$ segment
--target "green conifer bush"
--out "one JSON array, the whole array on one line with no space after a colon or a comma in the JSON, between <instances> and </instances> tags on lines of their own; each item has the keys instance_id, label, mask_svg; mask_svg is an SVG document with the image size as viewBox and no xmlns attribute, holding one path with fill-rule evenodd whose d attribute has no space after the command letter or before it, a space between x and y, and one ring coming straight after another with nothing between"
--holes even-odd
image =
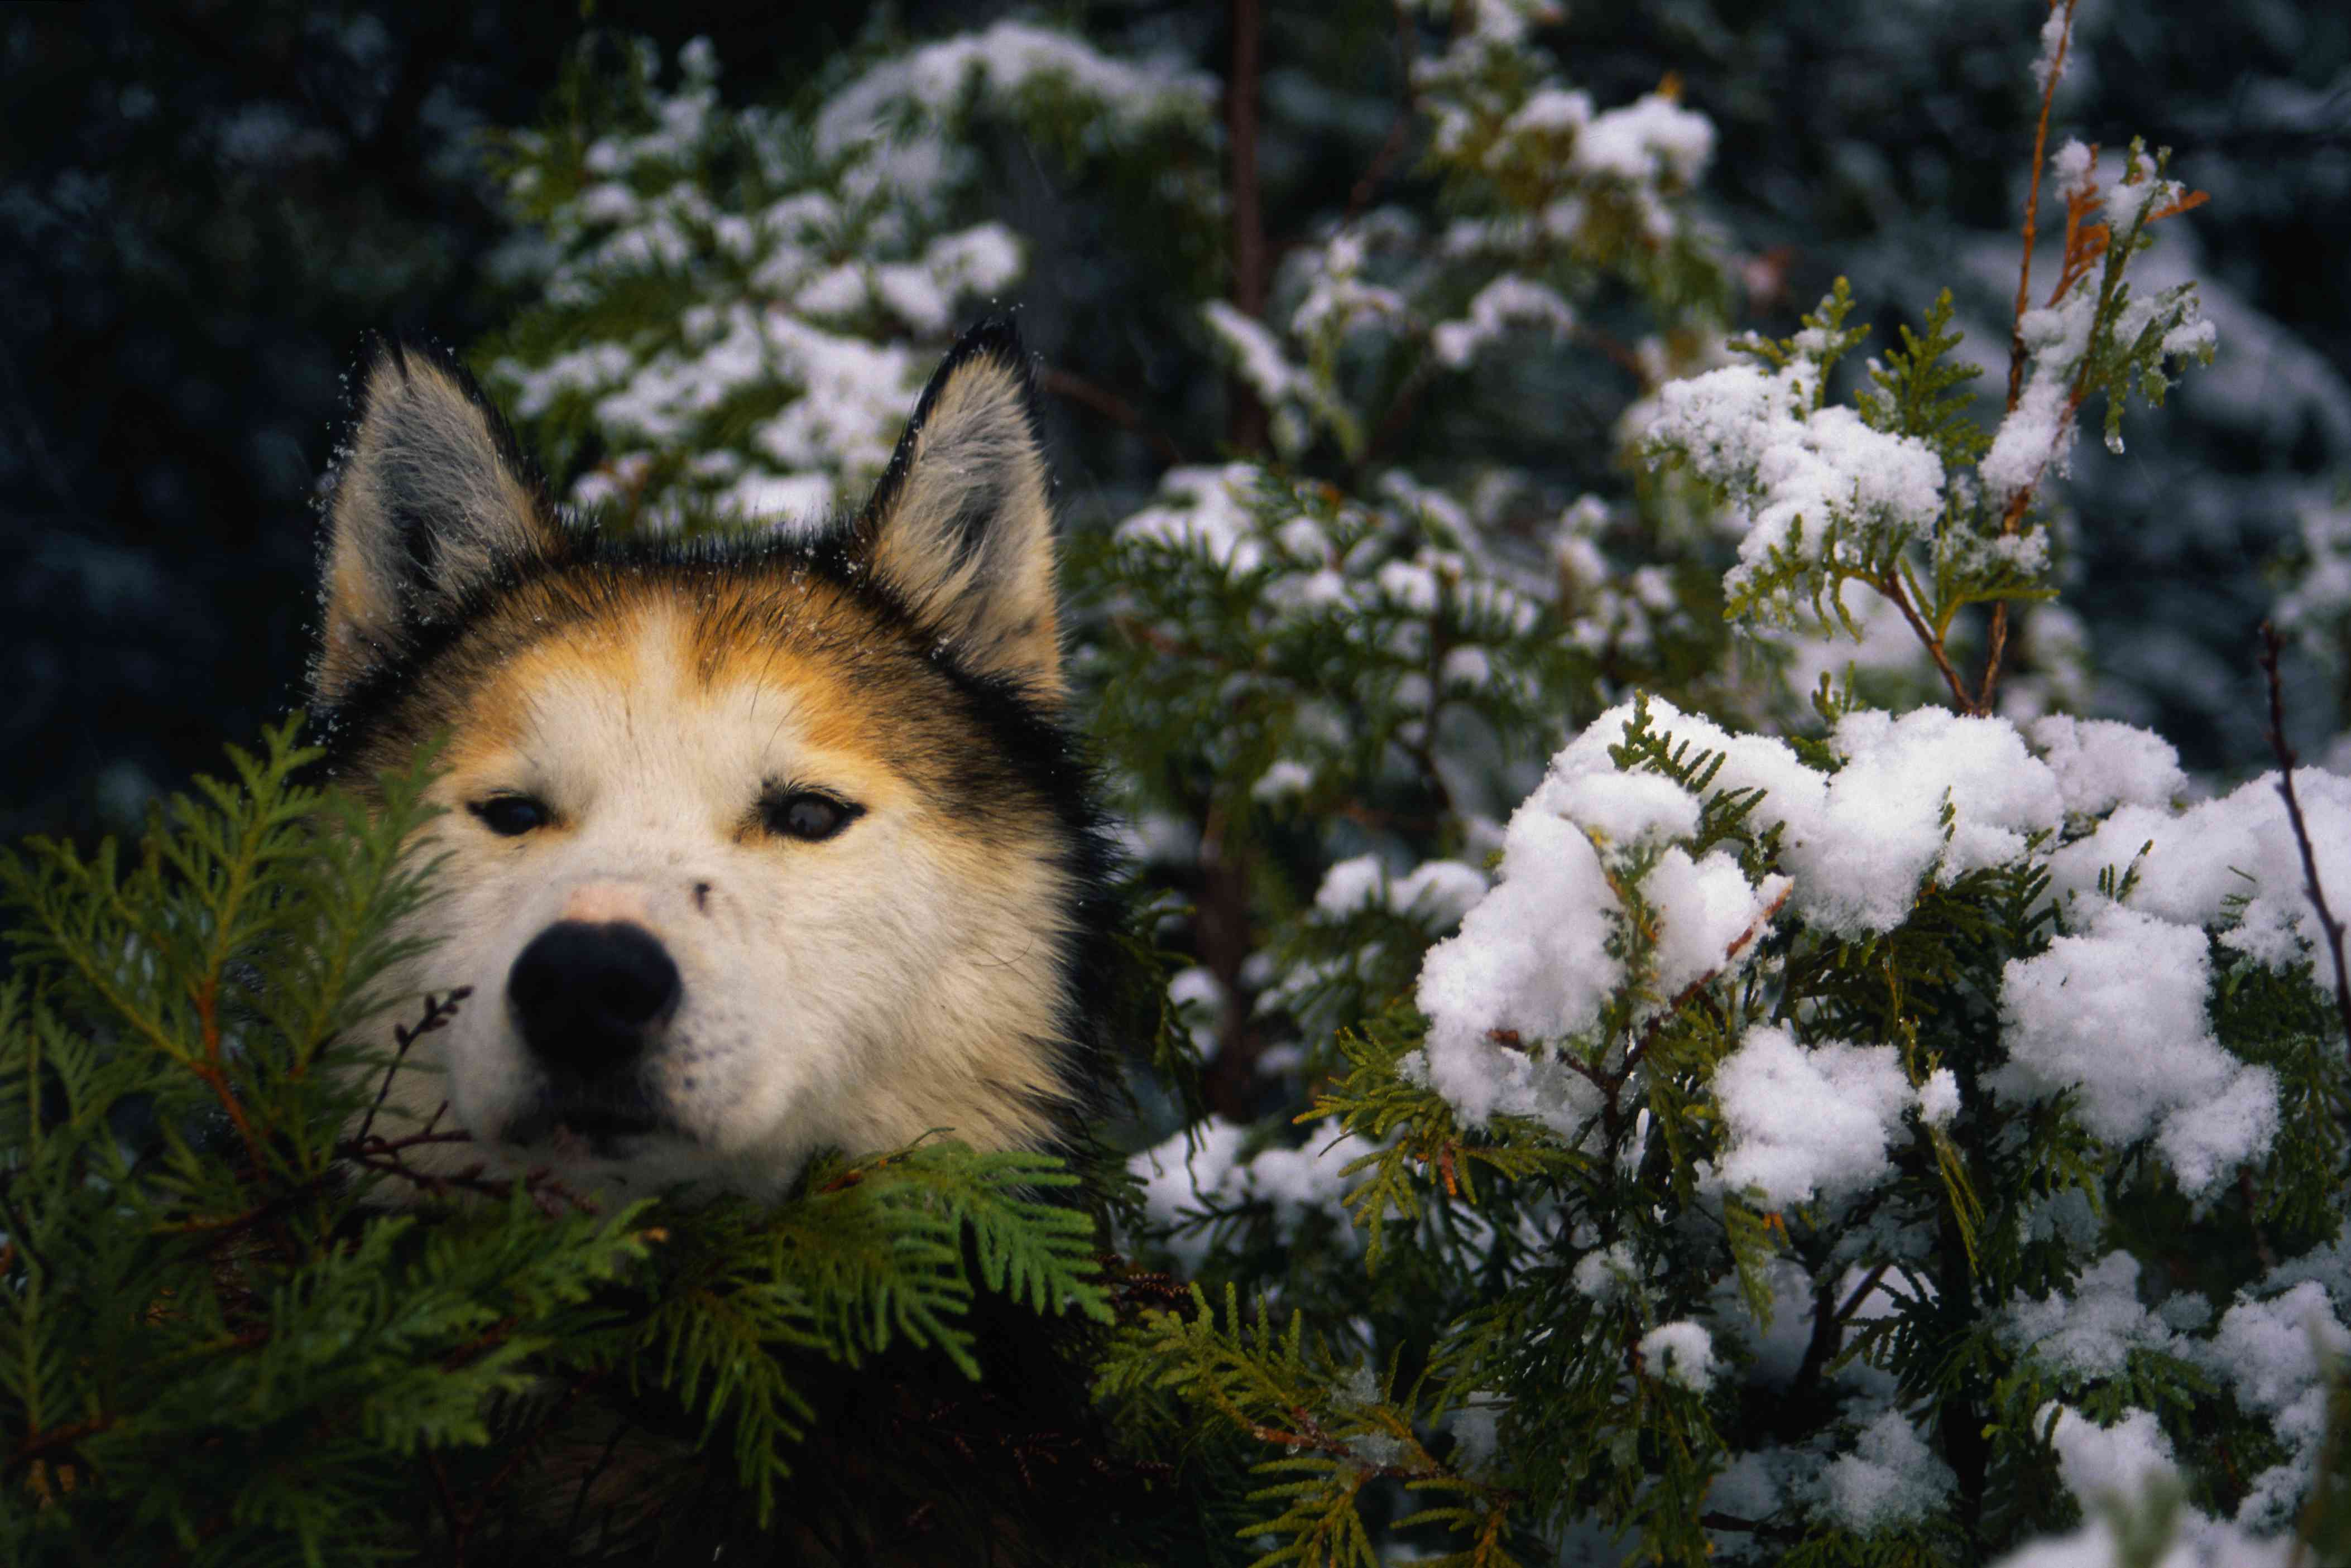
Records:
<instances>
[{"instance_id":1,"label":"green conifer bush","mask_svg":"<svg viewBox=\"0 0 2351 1568\"><path fill-rule=\"evenodd\" d=\"M499 143L536 302L475 358L547 455L557 491L613 528L781 527L860 498L954 325L1019 294L1075 232L1113 291L1077 299L1039 378L1078 432L1064 545L1080 701L1129 829L1135 961L1160 1026L1130 1044L1122 1169L925 1146L821 1163L779 1210L675 1203L596 1214L545 1179L460 1204L413 1188L366 1108L374 1077L332 1047L391 959L386 925L431 879L395 855L415 786L390 781L374 821L287 784L289 738L155 833L136 870L51 850L9 865L21 949L5 1003L8 1527L29 1552L115 1539L209 1562L428 1552L459 1538L576 1391L658 1388L760 1522L820 1431L806 1379L910 1342L988 1386L971 1322L982 1305L1080 1320L1089 1461L1139 1480L1157 1511L1105 1515L1108 1563L2275 1563L2351 1560L2339 1356L2351 1342L2351 1011L2334 915L2351 901L2351 779L2297 764L2241 784L2190 779L2162 736L2076 712L2085 657L2064 636L2063 485L2086 415L2119 462L2128 420L2220 344L2189 284L2135 276L2154 229L2200 204L2159 152L2047 143L2074 6L2051 6L2041 57L2026 244L2007 349L1966 340L1947 292L1864 303L1844 281L1785 337L1741 332L1740 254L1704 204L1713 127L1675 86L1602 106L1546 50L1540 0L1270 20L1235 5L1226 43L1123 12L911 42L882 32L793 97L723 94L714 52L588 51L548 122ZM1332 126L1355 126L1365 169L1270 226L1257 180ZM2328 625L2340 529L2317 520L2293 625ZM1280 37L1290 75L1259 79L1250 29ZM992 206L1017 167L1053 199ZM1889 341L1855 324L1862 305L1903 315Z\"/></svg>"},{"instance_id":2,"label":"green conifer bush","mask_svg":"<svg viewBox=\"0 0 2351 1568\"><path fill-rule=\"evenodd\" d=\"M0 1213L5 1213L6 1345L0 1424L10 1480L0 1512L11 1563L307 1563L546 1560L514 1543L547 1514L586 1518L553 1539L612 1551L679 1535L654 1497L615 1505L539 1480L522 1462L567 1434L575 1406L624 1388L644 1421L669 1419L715 1449L724 1502L685 1535L768 1522L816 1408L808 1391L835 1366L852 1373L907 1345L976 1377L975 1301L1050 1316L1108 1314L1088 1210L1051 1199L1077 1179L1046 1157L977 1154L948 1140L810 1168L798 1197L770 1210L738 1203L600 1207L541 1171L516 1184L419 1172L402 1157L463 1132L402 1125L379 1108L390 1063L357 1059L343 1036L381 1006L413 1011L398 1049L446 1023L465 996L391 997L380 982L413 948L390 933L432 888L432 867L402 857L429 769L381 781L370 809L298 780L307 762L291 722L157 819L131 857L39 843L0 862L16 958L0 1001Z\"/></svg>"}]
</instances>

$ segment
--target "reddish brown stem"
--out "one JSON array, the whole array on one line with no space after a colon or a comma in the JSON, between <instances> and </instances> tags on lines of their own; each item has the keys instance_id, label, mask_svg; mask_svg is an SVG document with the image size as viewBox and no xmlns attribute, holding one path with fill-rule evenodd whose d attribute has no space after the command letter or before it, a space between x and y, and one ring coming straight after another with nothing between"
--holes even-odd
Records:
<instances>
[{"instance_id":1,"label":"reddish brown stem","mask_svg":"<svg viewBox=\"0 0 2351 1568\"><path fill-rule=\"evenodd\" d=\"M1041 367L1037 373L1037 384L1045 392L1086 408L1104 417L1153 445L1162 458L1172 465L1185 462L1182 452L1166 433L1147 422L1133 406L1116 394L1089 379L1053 367Z\"/></svg>"},{"instance_id":2,"label":"reddish brown stem","mask_svg":"<svg viewBox=\"0 0 2351 1568\"><path fill-rule=\"evenodd\" d=\"M1961 712L1976 715L1983 711L1977 699L1970 694L1963 680L1946 654L1941 639L1927 625L1913 605L1898 575L1891 574L1876 582L1877 589L1900 610L1946 680Z\"/></svg>"},{"instance_id":3,"label":"reddish brown stem","mask_svg":"<svg viewBox=\"0 0 2351 1568\"><path fill-rule=\"evenodd\" d=\"M2315 860L2314 847L2293 779L2299 759L2285 737L2281 681L2277 664L2281 643L2273 626L2266 620L2260 630L2263 647L2258 660L2266 680L2271 742L2281 767L2280 794L2283 798L2304 873L2307 892L2325 937L2333 965L2337 1009L2347 1045L2351 1045L2351 974L2346 974L2344 943L2345 925L2335 916L2325 898Z\"/></svg>"},{"instance_id":4,"label":"reddish brown stem","mask_svg":"<svg viewBox=\"0 0 2351 1568\"><path fill-rule=\"evenodd\" d=\"M2062 3L2065 23L2043 89L2035 134L2028 194L2022 230L2022 254L2020 280L2015 300L2007 401L2007 410L2012 413L2021 397L2022 372L2027 357L2021 323L2030 306L2030 278L2035 235L2039 192L2051 108L2070 43L2071 21L2077 0L2050 0L2050 10L2053 16Z\"/></svg>"},{"instance_id":5,"label":"reddish brown stem","mask_svg":"<svg viewBox=\"0 0 2351 1568\"><path fill-rule=\"evenodd\" d=\"M2064 6L2064 26L2043 88L2036 129L2022 233L2022 254L2014 305L2006 410L2012 414L2020 400L2027 356L2022 323L2030 306L2031 271L2036 234L2039 195L2051 109L2070 44L2071 24L2076 0L2049 0L2052 15ZM1980 714L1990 712L2005 651L2009 615L2005 599L1993 605L1987 640L1987 661L1973 703L1962 697L1962 709ZM2002 521L2002 535L2014 532L2033 491L2030 485L2019 493ZM2060 430L2070 428L2070 415ZM1955 694L1959 689L1953 676Z\"/></svg>"},{"instance_id":6,"label":"reddish brown stem","mask_svg":"<svg viewBox=\"0 0 2351 1568\"><path fill-rule=\"evenodd\" d=\"M1224 105L1228 151L1228 194L1230 216L1231 302L1241 313L1253 318L1262 317L1268 295L1268 259L1258 166L1259 120L1263 22L1259 0L1229 0L1230 59ZM1228 378L1231 412L1228 439L1238 451L1262 451L1268 436L1268 413L1253 389L1238 376Z\"/></svg>"}]
</instances>

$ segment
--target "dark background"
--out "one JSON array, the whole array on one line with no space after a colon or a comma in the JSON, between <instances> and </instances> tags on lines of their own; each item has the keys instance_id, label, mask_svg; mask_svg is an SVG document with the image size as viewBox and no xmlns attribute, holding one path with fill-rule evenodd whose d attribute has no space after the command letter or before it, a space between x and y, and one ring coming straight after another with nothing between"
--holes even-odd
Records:
<instances>
[{"instance_id":1,"label":"dark background","mask_svg":"<svg viewBox=\"0 0 2351 1568\"><path fill-rule=\"evenodd\" d=\"M346 368L371 329L472 343L513 307L496 260L509 235L480 159L485 127L531 124L580 34L592 25L677 45L709 35L739 97L786 91L869 24L870 6L600 3L588 14L514 0L373 6L230 3L16 5L0 11L0 835L116 826L297 701L314 607L314 484L330 455ZM2198 767L2242 770L2261 756L2245 640L2273 589L2262 568L2291 533L2295 504L2351 462L2351 9L2330 4L2085 1L2078 129L2115 143L2135 130L2178 149L2179 171L2217 195L2192 221L2209 277L2288 331L2276 375L2227 379L2076 487L2092 561L2073 596L2096 631L2111 710L2163 726ZM1940 280L1959 237L2014 226L2024 64L2040 5L1582 3L1550 36L1570 73L1604 105L1628 100L1672 68L1723 133L1708 201L1740 250L1774 255L1790 282L1775 327L1843 270L1865 299L1910 295ZM1376 112L1348 125L1292 116L1290 157L1269 157L1269 213L1338 205L1385 127ZM887 19L916 37L978 23L1002 6L897 6ZM1223 11L1213 5L1118 6L1123 23L1155 8L1215 53ZM2304 677L2322 700L2301 721L2314 741L2342 728L2318 676ZM1270 7L1269 95L1281 87L1281 5ZM1365 98L1393 91L1394 60L1365 61Z\"/></svg>"}]
</instances>

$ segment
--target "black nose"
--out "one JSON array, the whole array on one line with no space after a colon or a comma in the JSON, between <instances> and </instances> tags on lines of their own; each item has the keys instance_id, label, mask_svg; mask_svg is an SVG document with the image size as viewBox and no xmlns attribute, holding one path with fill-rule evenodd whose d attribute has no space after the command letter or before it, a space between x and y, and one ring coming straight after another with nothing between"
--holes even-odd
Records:
<instances>
[{"instance_id":1,"label":"black nose","mask_svg":"<svg viewBox=\"0 0 2351 1568\"><path fill-rule=\"evenodd\" d=\"M507 998L528 1049L545 1063L587 1075L619 1064L639 1054L675 1008L682 988L677 968L659 940L639 925L624 922L562 921L545 929L523 950L510 971Z\"/></svg>"}]
</instances>

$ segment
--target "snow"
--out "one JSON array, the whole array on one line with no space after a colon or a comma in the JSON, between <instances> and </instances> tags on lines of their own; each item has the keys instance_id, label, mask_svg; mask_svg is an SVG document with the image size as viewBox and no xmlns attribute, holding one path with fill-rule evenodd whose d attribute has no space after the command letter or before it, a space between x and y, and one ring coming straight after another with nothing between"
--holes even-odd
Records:
<instances>
[{"instance_id":1,"label":"snow","mask_svg":"<svg viewBox=\"0 0 2351 1568\"><path fill-rule=\"evenodd\" d=\"M2278 1126L2277 1085L2271 1070L2241 1064L2213 1038L2206 1010L2211 967L2203 930L2110 906L2080 933L2056 937L2043 953L2006 964L2001 985L2002 1033L2010 1062L1986 1078L1995 1094L2020 1102L2071 1087L2078 1092L2074 1110L2086 1129L2110 1144L2126 1143L2152 1133L2184 1191L2195 1197L2267 1149Z\"/></svg>"},{"instance_id":2,"label":"snow","mask_svg":"<svg viewBox=\"0 0 2351 1568\"><path fill-rule=\"evenodd\" d=\"M2351 611L2351 504L2314 504L2303 505L2296 515L2304 566L2290 589L2279 597L2274 618L2280 627L2298 632L2306 649L2332 663L2339 663L2342 650L2335 628Z\"/></svg>"},{"instance_id":3,"label":"snow","mask_svg":"<svg viewBox=\"0 0 2351 1568\"><path fill-rule=\"evenodd\" d=\"M1202 306L1203 318L1234 358L1239 373L1268 405L1282 403L1311 382L1307 371L1288 362L1276 337L1263 324L1224 301L1212 299Z\"/></svg>"},{"instance_id":4,"label":"snow","mask_svg":"<svg viewBox=\"0 0 2351 1568\"><path fill-rule=\"evenodd\" d=\"M835 488L831 479L820 474L779 476L751 472L713 497L719 507L742 518L760 520L789 526L812 526L824 521L834 503Z\"/></svg>"},{"instance_id":5,"label":"snow","mask_svg":"<svg viewBox=\"0 0 2351 1568\"><path fill-rule=\"evenodd\" d=\"M1531 93L1506 124L1505 134L1513 136L1529 131L1578 131L1590 123L1593 115L1593 101L1587 92L1544 85Z\"/></svg>"},{"instance_id":6,"label":"snow","mask_svg":"<svg viewBox=\"0 0 2351 1568\"><path fill-rule=\"evenodd\" d=\"M1251 798L1271 804L1302 795L1311 789L1314 779L1313 770L1306 764L1291 759L1280 759L1270 765L1251 787Z\"/></svg>"},{"instance_id":7,"label":"snow","mask_svg":"<svg viewBox=\"0 0 2351 1568\"><path fill-rule=\"evenodd\" d=\"M2051 158L2051 171L2060 195L2064 196L2087 189L2095 173L2095 156L2094 151L2077 139L2068 139Z\"/></svg>"},{"instance_id":8,"label":"snow","mask_svg":"<svg viewBox=\"0 0 2351 1568\"><path fill-rule=\"evenodd\" d=\"M1650 184L1665 179L1684 187L1695 182L1713 155L1715 133L1711 121L1663 95L1651 93L1628 105L1593 116L1576 137L1571 164L1581 172L1611 176L1633 183Z\"/></svg>"},{"instance_id":9,"label":"snow","mask_svg":"<svg viewBox=\"0 0 2351 1568\"><path fill-rule=\"evenodd\" d=\"M1949 1068L1938 1068L1932 1073L1918 1093L1918 1105L1922 1121L1930 1127L1946 1127L1955 1118L1961 1106L1960 1090L1955 1075Z\"/></svg>"},{"instance_id":10,"label":"snow","mask_svg":"<svg viewBox=\"0 0 2351 1568\"><path fill-rule=\"evenodd\" d=\"M2000 1336L2022 1355L2028 1355L2055 1373L2081 1379L2111 1377L2122 1372L2132 1349L2179 1350L2178 1337L2141 1304L2137 1294L2140 1265L2128 1252L2116 1250L2082 1273L2071 1295L2059 1289L2042 1301L2021 1295L2011 1303Z\"/></svg>"},{"instance_id":11,"label":"snow","mask_svg":"<svg viewBox=\"0 0 2351 1568\"><path fill-rule=\"evenodd\" d=\"M1694 1322L1681 1321L1660 1325L1646 1334L1637 1344L1637 1353L1649 1374L1701 1395L1710 1386L1716 1369L1709 1334L1704 1326Z\"/></svg>"},{"instance_id":12,"label":"snow","mask_svg":"<svg viewBox=\"0 0 2351 1568\"><path fill-rule=\"evenodd\" d=\"M1620 1241L1607 1248L1595 1250L1579 1259L1573 1272L1573 1282L1579 1293L1605 1305L1637 1289L1642 1276L1629 1243Z\"/></svg>"},{"instance_id":13,"label":"snow","mask_svg":"<svg viewBox=\"0 0 2351 1568\"><path fill-rule=\"evenodd\" d=\"M1887 1151L1903 1113L1917 1102L1896 1047L1831 1042L1805 1048L1782 1026L1753 1027L1716 1069L1713 1086L1728 1137L1714 1179L1733 1193L1752 1193L1765 1208L1776 1210L1856 1191L1891 1177Z\"/></svg>"},{"instance_id":14,"label":"snow","mask_svg":"<svg viewBox=\"0 0 2351 1568\"><path fill-rule=\"evenodd\" d=\"M2054 306L2029 310L2019 319L2018 331L2029 355L2027 378L2016 407L2005 416L1978 469L1991 506L2005 509L2018 493L2033 488L2053 463L2060 475L2066 473L2074 431L2074 414L2070 406L2072 385L2082 359L2089 348L2098 306L2095 277L2085 277Z\"/></svg>"},{"instance_id":15,"label":"snow","mask_svg":"<svg viewBox=\"0 0 2351 1568\"><path fill-rule=\"evenodd\" d=\"M2224 1314L2209 1345L2200 1347L2206 1365L2233 1385L2239 1404L2251 1412L2269 1417L2270 1430L2293 1451L2290 1459L2252 1478L2251 1490L2239 1511L2238 1522L2252 1529L2276 1530L2290 1526L2313 1474L2325 1436L2327 1382L2322 1356L2339 1357L2351 1348L2351 1333L2346 1332L2323 1285L2306 1280L2270 1300L2241 1299Z\"/></svg>"},{"instance_id":16,"label":"snow","mask_svg":"<svg viewBox=\"0 0 2351 1568\"><path fill-rule=\"evenodd\" d=\"M2053 714L2036 720L2027 729L2031 741L2055 775L2065 813L2102 817L2122 805L2162 809L2186 792L2189 784L2171 744L2151 732L2117 722Z\"/></svg>"},{"instance_id":17,"label":"snow","mask_svg":"<svg viewBox=\"0 0 2351 1568\"><path fill-rule=\"evenodd\" d=\"M1318 914L1338 918L1369 907L1426 915L1443 927L1452 925L1488 891L1489 880L1480 869L1458 861L1440 859L1425 862L1403 876L1391 877L1375 856L1365 855L1334 863L1326 872L1314 901Z\"/></svg>"},{"instance_id":18,"label":"snow","mask_svg":"<svg viewBox=\"0 0 2351 1568\"><path fill-rule=\"evenodd\" d=\"M1832 524L1909 538L1931 532L1943 513L1945 476L1940 458L1917 439L1870 429L1853 410L1838 406L1813 408L1819 393L1819 365L1807 358L1774 372L1753 364L1730 365L1664 386L1645 441L1651 452L1679 452L1699 476L1729 492L1744 529L1737 564L1725 577L1726 587L1735 596L1755 585L1776 552L1792 552L1823 565L1854 559L1854 542L1829 544Z\"/></svg>"},{"instance_id":19,"label":"snow","mask_svg":"<svg viewBox=\"0 0 2351 1568\"><path fill-rule=\"evenodd\" d=\"M1844 1528L1862 1534L1922 1518L1948 1499L1957 1481L1952 1470L1928 1449L1907 1415L1891 1408L1862 1428L1852 1451L1832 1459L1823 1471L1827 1514Z\"/></svg>"},{"instance_id":20,"label":"snow","mask_svg":"<svg viewBox=\"0 0 2351 1568\"><path fill-rule=\"evenodd\" d=\"M1853 935L1889 929L1905 919L1920 881L1931 873L1942 880L2020 858L2032 834L2055 831L2063 817L2056 775L2029 754L2014 728L2003 720L1963 717L1936 707L1896 716L1860 710L1841 720L1831 741L1847 763L1829 782L1821 820L1808 824L1787 860L1797 879L1797 906L1823 927ZM1946 799L1954 815L1947 835L1940 817Z\"/></svg>"},{"instance_id":21,"label":"snow","mask_svg":"<svg viewBox=\"0 0 2351 1568\"><path fill-rule=\"evenodd\" d=\"M1402 318L1410 313L1404 297L1393 290L1363 282L1362 275L1366 259L1365 234L1355 229L1341 229L1318 252L1309 253L1292 266L1308 279L1304 296L1290 315L1290 330L1301 337L1343 337L1361 327Z\"/></svg>"},{"instance_id":22,"label":"snow","mask_svg":"<svg viewBox=\"0 0 2351 1568\"><path fill-rule=\"evenodd\" d=\"M1406 1064L1475 1124L1499 1113L1535 1116L1565 1136L1577 1136L1593 1104L1584 1080L1529 1048L1589 1034L1619 988L1641 980L1649 987L1646 1012L1707 976L1751 957L1756 935L1787 893L1781 878L1752 887L1726 849L1696 859L1678 843L1697 824L1698 802L1662 777L1619 774L1593 736L1620 732L1604 721L1556 757L1545 779L1510 818L1497 885L1464 917L1458 934L1429 950L1416 995L1430 1023L1427 1044ZM1634 876L1659 931L1652 973L1635 977L1611 950L1626 911L1610 881ZM1650 862L1637 873L1626 857L1645 851Z\"/></svg>"},{"instance_id":23,"label":"snow","mask_svg":"<svg viewBox=\"0 0 2351 1568\"><path fill-rule=\"evenodd\" d=\"M828 101L815 121L815 143L820 157L839 157L871 139L888 134L893 109L912 102L936 118L954 109L969 86L1007 100L1046 82L1090 101L1101 130L1129 132L1165 116L1203 113L1215 99L1215 78L1169 62L1134 63L1104 55L1071 34L1008 19L977 33L962 35L911 50L869 72Z\"/></svg>"},{"instance_id":24,"label":"snow","mask_svg":"<svg viewBox=\"0 0 2351 1568\"><path fill-rule=\"evenodd\" d=\"M2143 1496L2151 1483L2177 1475L2173 1449L2152 1411L2129 1407L2112 1426L2101 1427L2069 1407L2060 1407L2050 1437L2057 1455L2061 1480L2088 1511L2111 1500L2131 1504Z\"/></svg>"},{"instance_id":25,"label":"snow","mask_svg":"<svg viewBox=\"0 0 2351 1568\"><path fill-rule=\"evenodd\" d=\"M1486 285L1471 301L1465 317L1437 323L1431 331L1432 348L1439 362L1450 369L1467 369L1483 347L1500 338L1512 324L1524 323L1545 328L1553 338L1567 333L1576 322L1573 311L1554 289L1511 274L1505 274Z\"/></svg>"},{"instance_id":26,"label":"snow","mask_svg":"<svg viewBox=\"0 0 2351 1568\"><path fill-rule=\"evenodd\" d=\"M2131 804L2122 805L2091 834L2058 850L2050 862L2053 890L2077 920L2109 897L2098 889L2101 872L2137 869L2126 906L2179 924L2217 929L2222 945L2272 968L2289 968L2323 953L2323 933L2308 897L2300 856L2273 772L2247 783L2227 795L2175 811ZM2333 898L2351 898L2351 778L2304 766L2294 776L2323 886Z\"/></svg>"},{"instance_id":27,"label":"snow","mask_svg":"<svg viewBox=\"0 0 2351 1568\"><path fill-rule=\"evenodd\" d=\"M1167 1244L1188 1271L1196 1272L1212 1253L1216 1227L1196 1223L1201 1213L1262 1205L1283 1239L1295 1239L1311 1220L1329 1220L1343 1245L1360 1239L1341 1201L1353 1180L1340 1175L1344 1167L1377 1147L1350 1134L1332 1137L1328 1128L1319 1129L1302 1148L1269 1146L1245 1157L1250 1130L1217 1116L1190 1129L1197 1147L1187 1151L1186 1134L1182 1132L1130 1158L1127 1168L1144 1183L1147 1211L1154 1225L1172 1231Z\"/></svg>"},{"instance_id":28,"label":"snow","mask_svg":"<svg viewBox=\"0 0 2351 1568\"><path fill-rule=\"evenodd\" d=\"M2073 5L2062 4L2053 5L2040 32L2040 51L2032 68L2036 88L2044 95L2051 90L2053 81L2062 67L2073 18Z\"/></svg>"},{"instance_id":29,"label":"snow","mask_svg":"<svg viewBox=\"0 0 2351 1568\"><path fill-rule=\"evenodd\" d=\"M1122 541L1144 541L1198 550L1211 560L1240 572L1254 569L1265 558L1255 522L1243 501L1258 472L1248 462L1217 466L1194 465L1170 468L1161 477L1158 503L1131 515L1120 524L1116 535Z\"/></svg>"}]
</instances>

